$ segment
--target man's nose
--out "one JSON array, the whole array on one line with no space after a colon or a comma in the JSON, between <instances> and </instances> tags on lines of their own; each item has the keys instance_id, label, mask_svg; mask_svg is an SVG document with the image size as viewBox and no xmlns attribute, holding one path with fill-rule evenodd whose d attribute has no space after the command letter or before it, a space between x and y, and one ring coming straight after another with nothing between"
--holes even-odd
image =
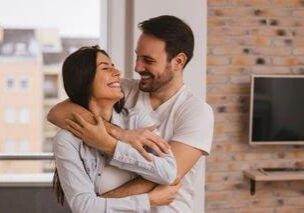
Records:
<instances>
[{"instance_id":1,"label":"man's nose","mask_svg":"<svg viewBox=\"0 0 304 213\"><path fill-rule=\"evenodd\" d=\"M139 73L145 70L144 64L140 61L142 60L137 60L135 64L135 70L138 74Z\"/></svg>"}]
</instances>

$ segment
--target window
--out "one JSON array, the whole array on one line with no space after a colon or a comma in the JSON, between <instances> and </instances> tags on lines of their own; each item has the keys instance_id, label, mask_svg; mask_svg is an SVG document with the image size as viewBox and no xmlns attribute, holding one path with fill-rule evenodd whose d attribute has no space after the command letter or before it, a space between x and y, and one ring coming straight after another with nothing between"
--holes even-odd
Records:
<instances>
[{"instance_id":1,"label":"window","mask_svg":"<svg viewBox=\"0 0 304 213\"><path fill-rule=\"evenodd\" d=\"M25 75L21 77L20 80L20 86L21 90L27 90L29 86L29 79L27 75Z\"/></svg>"},{"instance_id":2,"label":"window","mask_svg":"<svg viewBox=\"0 0 304 213\"><path fill-rule=\"evenodd\" d=\"M7 90L12 90L14 87L14 78L12 76L8 76L6 79L5 85Z\"/></svg>"},{"instance_id":3,"label":"window","mask_svg":"<svg viewBox=\"0 0 304 213\"><path fill-rule=\"evenodd\" d=\"M30 112L28 108L23 108L20 110L19 117L19 122L22 124L28 124L30 121Z\"/></svg>"},{"instance_id":4,"label":"window","mask_svg":"<svg viewBox=\"0 0 304 213\"><path fill-rule=\"evenodd\" d=\"M6 153L14 153L16 150L16 145L15 141L10 139L6 139L4 142L4 150L2 150Z\"/></svg>"},{"instance_id":5,"label":"window","mask_svg":"<svg viewBox=\"0 0 304 213\"><path fill-rule=\"evenodd\" d=\"M51 171L54 167L48 162L52 157L52 141L46 139L54 137L58 129L47 122L46 115L48 109L64 98L65 93L62 84L61 72L63 62L70 52L83 46L91 46L96 45L105 46L107 43L100 43L101 26L106 27L99 22L103 20L105 24L107 13L101 13L101 9L107 10L106 4L101 8L101 3L107 0L79 0L75 1L71 0L64 1L58 0L47 1L27 0L29 1L11 0L1 2L0 11L0 59L1 63L0 76L0 81L2 92L0 96L0 154L8 151L8 159L0 160L0 173L10 171L16 172L21 171L40 173L40 172ZM26 153L25 157L20 155L20 160L7 160L21 153ZM11 11L16 11L16 5L20 5L17 9L18 15L13 17ZM106 30L101 38L106 41ZM72 5L74 10L65 10ZM27 160L28 156L32 157L36 160Z\"/></svg>"},{"instance_id":6,"label":"window","mask_svg":"<svg viewBox=\"0 0 304 213\"><path fill-rule=\"evenodd\" d=\"M30 151L29 146L30 144L28 140L23 139L23 141L22 139L19 143L19 152L22 153L26 153Z\"/></svg>"},{"instance_id":7,"label":"window","mask_svg":"<svg viewBox=\"0 0 304 213\"><path fill-rule=\"evenodd\" d=\"M10 124L12 124L16 122L16 111L15 109L11 107L7 107L4 111L4 115L5 123Z\"/></svg>"}]
</instances>

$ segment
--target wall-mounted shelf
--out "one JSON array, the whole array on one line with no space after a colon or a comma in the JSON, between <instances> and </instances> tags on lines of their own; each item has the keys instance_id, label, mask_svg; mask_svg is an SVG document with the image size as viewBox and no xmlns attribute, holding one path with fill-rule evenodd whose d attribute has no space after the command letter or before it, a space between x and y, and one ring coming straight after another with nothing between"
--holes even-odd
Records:
<instances>
[{"instance_id":1,"label":"wall-mounted shelf","mask_svg":"<svg viewBox=\"0 0 304 213\"><path fill-rule=\"evenodd\" d=\"M260 168L262 169L247 170L243 171L244 176L250 179L250 191L251 195L254 195L256 190L256 181L289 181L300 180L304 180L304 169L286 168Z\"/></svg>"}]
</instances>

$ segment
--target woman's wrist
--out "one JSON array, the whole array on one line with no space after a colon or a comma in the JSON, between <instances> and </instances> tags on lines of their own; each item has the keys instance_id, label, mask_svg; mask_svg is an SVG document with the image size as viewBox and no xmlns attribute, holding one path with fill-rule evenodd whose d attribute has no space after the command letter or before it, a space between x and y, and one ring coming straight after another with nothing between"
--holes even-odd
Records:
<instances>
[{"instance_id":1,"label":"woman's wrist","mask_svg":"<svg viewBox=\"0 0 304 213\"><path fill-rule=\"evenodd\" d=\"M105 137L102 143L100 143L99 148L99 150L103 151L105 153L110 156L113 156L115 152L116 146L118 142L117 140L109 135Z\"/></svg>"}]
</instances>

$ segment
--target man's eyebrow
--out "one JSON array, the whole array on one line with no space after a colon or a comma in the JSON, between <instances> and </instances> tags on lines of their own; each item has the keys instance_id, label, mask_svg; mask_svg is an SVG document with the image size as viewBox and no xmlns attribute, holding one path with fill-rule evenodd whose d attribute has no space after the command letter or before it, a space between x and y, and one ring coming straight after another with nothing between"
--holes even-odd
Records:
<instances>
[{"instance_id":1,"label":"man's eyebrow","mask_svg":"<svg viewBox=\"0 0 304 213\"><path fill-rule=\"evenodd\" d=\"M140 57L151 60L156 61L156 59L150 56L146 55L142 55L138 56L137 51L134 52L136 53L138 57Z\"/></svg>"}]
</instances>

